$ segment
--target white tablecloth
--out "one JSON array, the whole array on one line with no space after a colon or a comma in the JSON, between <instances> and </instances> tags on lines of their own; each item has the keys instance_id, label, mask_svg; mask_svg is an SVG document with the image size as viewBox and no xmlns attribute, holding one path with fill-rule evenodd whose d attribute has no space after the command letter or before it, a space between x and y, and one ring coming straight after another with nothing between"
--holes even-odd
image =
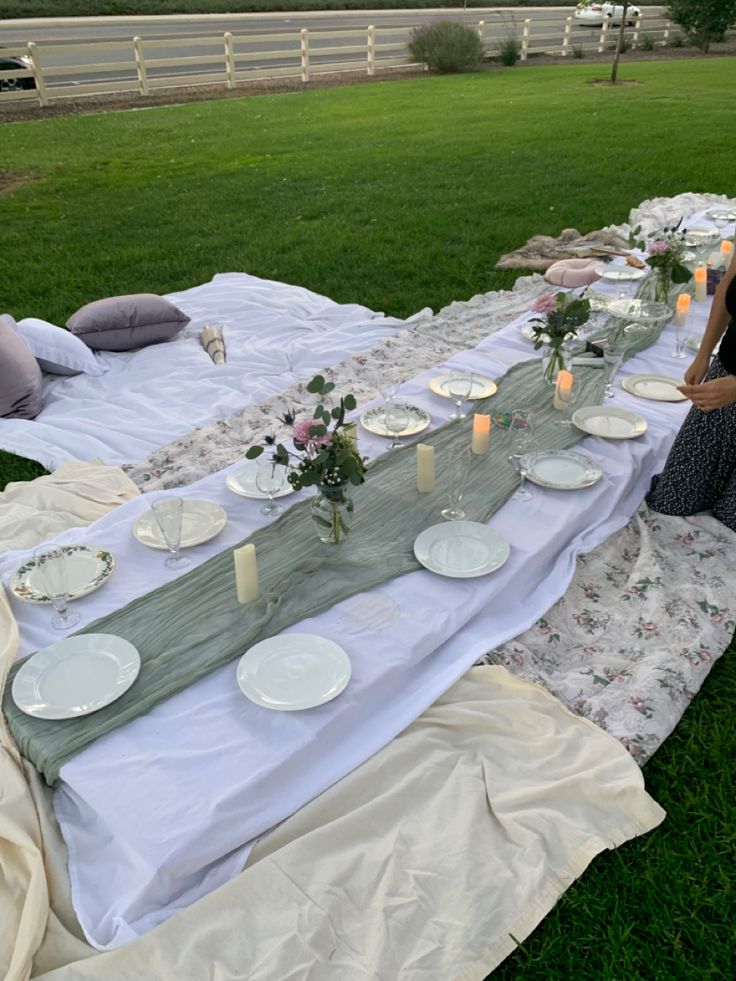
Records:
<instances>
[{"instance_id":1,"label":"white tablecloth","mask_svg":"<svg viewBox=\"0 0 736 981\"><path fill-rule=\"evenodd\" d=\"M587 437L578 446L599 461L605 475L594 487L573 493L535 489L531 503L508 502L489 522L511 542L510 561L493 575L474 580L447 580L422 570L346 601L292 630L321 634L341 642L350 657L354 674L345 692L332 703L303 713L272 713L244 699L235 682L235 663L227 666L132 723L104 737L64 766L54 804L68 847L75 908L89 941L101 949L114 947L147 930L228 879L241 868L252 841L376 752L431 704L486 651L525 630L563 594L573 575L576 553L590 550L627 522L666 457L671 441L689 405L642 401L618 389L612 404L638 411L650 426L639 440L612 442ZM131 524L151 502L144 498L127 503L86 530L67 534L59 539L103 544L117 556L117 571L104 588L75 603L87 623L166 581L172 574L164 567L162 554L145 549L131 536ZM216 540L189 553L199 562L241 540L263 521L259 502L233 496L218 473L180 491L184 497L211 499L227 508L230 523ZM519 334L522 318L456 360L490 376L535 353ZM622 375L647 371L678 376L689 362L671 360L674 328L668 327L656 345L625 364ZM13 600L25 654L56 639L48 625L49 611ZM447 418L451 404L427 390L428 372L404 386L401 393L429 410L436 424ZM371 456L386 443L361 431L361 448ZM694 305L688 330L703 328L707 304ZM2 558L0 571L7 574L23 556L19 552Z\"/></svg>"}]
</instances>

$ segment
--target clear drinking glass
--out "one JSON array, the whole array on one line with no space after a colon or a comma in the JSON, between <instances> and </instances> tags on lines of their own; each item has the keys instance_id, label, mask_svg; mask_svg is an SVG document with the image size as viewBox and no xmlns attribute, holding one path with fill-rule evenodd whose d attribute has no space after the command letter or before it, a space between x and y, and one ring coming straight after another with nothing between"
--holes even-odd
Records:
<instances>
[{"instance_id":1,"label":"clear drinking glass","mask_svg":"<svg viewBox=\"0 0 736 981\"><path fill-rule=\"evenodd\" d=\"M686 357L686 355L683 349L683 344L682 329L675 318L674 324L675 332L674 348L670 356L676 359L682 359Z\"/></svg>"},{"instance_id":2,"label":"clear drinking glass","mask_svg":"<svg viewBox=\"0 0 736 981\"><path fill-rule=\"evenodd\" d=\"M604 391L605 398L613 398L615 395L614 384L615 378L622 363L624 355L624 347L618 343L614 343L609 346L604 347L603 357L605 368L608 373L608 379Z\"/></svg>"},{"instance_id":3,"label":"clear drinking glass","mask_svg":"<svg viewBox=\"0 0 736 981\"><path fill-rule=\"evenodd\" d=\"M67 630L79 623L82 617L78 611L68 611L69 591L69 557L63 546L44 546L33 551L36 567L36 575L40 587L50 600L55 612L51 619L51 626L59 630Z\"/></svg>"},{"instance_id":4,"label":"clear drinking glass","mask_svg":"<svg viewBox=\"0 0 736 981\"><path fill-rule=\"evenodd\" d=\"M385 404L384 424L387 431L393 438L388 448L392 449L403 445L398 437L404 430L408 428L410 420L408 410L404 404L389 400Z\"/></svg>"},{"instance_id":5,"label":"clear drinking glass","mask_svg":"<svg viewBox=\"0 0 736 981\"><path fill-rule=\"evenodd\" d=\"M458 411L451 413L449 419L461 419L466 417L466 413L463 410L463 406L471 394L473 381L472 372L465 370L454 370L450 372L446 385L447 393L454 399Z\"/></svg>"},{"instance_id":6,"label":"clear drinking glass","mask_svg":"<svg viewBox=\"0 0 736 981\"><path fill-rule=\"evenodd\" d=\"M557 393L557 397L564 407L561 411L560 425L568 428L573 426L572 418L580 393L580 384L577 376L574 375L571 387L567 393L563 396Z\"/></svg>"},{"instance_id":7,"label":"clear drinking glass","mask_svg":"<svg viewBox=\"0 0 736 981\"><path fill-rule=\"evenodd\" d=\"M268 516L274 517L282 513L284 509L282 505L274 503L273 496L286 487L287 479L286 467L269 459L260 463L257 468L255 480L257 489L268 496L268 502L261 509L261 513Z\"/></svg>"},{"instance_id":8,"label":"clear drinking glass","mask_svg":"<svg viewBox=\"0 0 736 981\"><path fill-rule=\"evenodd\" d=\"M152 503L152 509L167 548L171 554L164 563L168 568L177 569L185 567L191 564L191 559L180 554L180 550L183 514L183 499L175 496L158 499Z\"/></svg>"},{"instance_id":9,"label":"clear drinking glass","mask_svg":"<svg viewBox=\"0 0 736 981\"><path fill-rule=\"evenodd\" d=\"M441 515L448 520L461 520L466 517L466 513L461 506L465 493L471 460L471 452L469 448L458 445L452 445L448 450L445 467L448 506L441 510Z\"/></svg>"},{"instance_id":10,"label":"clear drinking glass","mask_svg":"<svg viewBox=\"0 0 736 981\"><path fill-rule=\"evenodd\" d=\"M534 439L531 419L524 413L513 413L510 427L511 437L511 453L508 459L518 471L521 477L521 483L512 496L513 501L528 501L532 499L533 495L524 484L528 471L522 463L522 459L531 455L534 448Z\"/></svg>"}]
</instances>

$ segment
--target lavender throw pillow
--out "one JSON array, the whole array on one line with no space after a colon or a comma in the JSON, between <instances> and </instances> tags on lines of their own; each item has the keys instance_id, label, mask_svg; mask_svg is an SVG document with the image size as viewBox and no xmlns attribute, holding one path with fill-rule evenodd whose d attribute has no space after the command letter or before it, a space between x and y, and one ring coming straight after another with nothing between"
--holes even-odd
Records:
<instances>
[{"instance_id":1,"label":"lavender throw pillow","mask_svg":"<svg viewBox=\"0 0 736 981\"><path fill-rule=\"evenodd\" d=\"M186 326L190 318L169 301L155 294L133 294L94 301L83 306L67 320L66 326L92 350L126 351L170 340Z\"/></svg>"},{"instance_id":2,"label":"lavender throw pillow","mask_svg":"<svg viewBox=\"0 0 736 981\"><path fill-rule=\"evenodd\" d=\"M42 374L39 366L32 352L19 335L15 332L11 318L0 314L0 417L35 419L43 407Z\"/></svg>"}]
</instances>

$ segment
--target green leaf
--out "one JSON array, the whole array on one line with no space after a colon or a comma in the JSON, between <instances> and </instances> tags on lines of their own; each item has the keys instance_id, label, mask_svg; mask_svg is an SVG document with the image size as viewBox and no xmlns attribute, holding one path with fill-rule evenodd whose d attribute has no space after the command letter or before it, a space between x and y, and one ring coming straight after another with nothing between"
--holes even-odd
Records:
<instances>
[{"instance_id":1,"label":"green leaf","mask_svg":"<svg viewBox=\"0 0 736 981\"><path fill-rule=\"evenodd\" d=\"M357 406L356 398L351 394L347 394L342 401L345 409L348 411L354 410Z\"/></svg>"},{"instance_id":2,"label":"green leaf","mask_svg":"<svg viewBox=\"0 0 736 981\"><path fill-rule=\"evenodd\" d=\"M678 263L672 268L671 277L673 283L682 284L690 281L692 274L684 265Z\"/></svg>"},{"instance_id":3,"label":"green leaf","mask_svg":"<svg viewBox=\"0 0 736 981\"><path fill-rule=\"evenodd\" d=\"M322 390L322 395L326 395L333 391L335 387L335 383L332 382L328 382L323 385Z\"/></svg>"},{"instance_id":4,"label":"green leaf","mask_svg":"<svg viewBox=\"0 0 736 981\"><path fill-rule=\"evenodd\" d=\"M327 431L327 426L320 424L314 424L310 426L309 432L311 437L315 437L324 436Z\"/></svg>"},{"instance_id":5,"label":"green leaf","mask_svg":"<svg viewBox=\"0 0 736 981\"><path fill-rule=\"evenodd\" d=\"M307 391L313 394L321 394L325 383L324 377L320 375L316 375L306 386Z\"/></svg>"},{"instance_id":6,"label":"green leaf","mask_svg":"<svg viewBox=\"0 0 736 981\"><path fill-rule=\"evenodd\" d=\"M260 456L264 451L264 447L260 446L253 446L248 449L245 455L246 459L253 460Z\"/></svg>"},{"instance_id":7,"label":"green leaf","mask_svg":"<svg viewBox=\"0 0 736 981\"><path fill-rule=\"evenodd\" d=\"M331 418L336 420L340 417L341 411L340 407L336 407L332 409Z\"/></svg>"}]
</instances>

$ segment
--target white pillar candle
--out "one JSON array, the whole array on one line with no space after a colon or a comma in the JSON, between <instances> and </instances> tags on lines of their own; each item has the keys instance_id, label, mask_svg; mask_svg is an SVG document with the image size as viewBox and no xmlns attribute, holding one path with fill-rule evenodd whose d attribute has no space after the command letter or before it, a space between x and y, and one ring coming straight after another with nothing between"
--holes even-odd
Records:
<instances>
[{"instance_id":1,"label":"white pillar candle","mask_svg":"<svg viewBox=\"0 0 736 981\"><path fill-rule=\"evenodd\" d=\"M478 455L485 454L489 448L489 443L491 423L490 415L477 413L474 413L471 449L472 453Z\"/></svg>"},{"instance_id":2,"label":"white pillar candle","mask_svg":"<svg viewBox=\"0 0 736 981\"><path fill-rule=\"evenodd\" d=\"M567 408L569 403L574 379L572 373L562 368L558 373L553 401L553 408L559 410L563 410Z\"/></svg>"},{"instance_id":3,"label":"white pillar candle","mask_svg":"<svg viewBox=\"0 0 736 981\"><path fill-rule=\"evenodd\" d=\"M705 266L701 265L694 271L695 291L695 300L698 302L702 302L706 300L707 296L707 271Z\"/></svg>"},{"instance_id":4,"label":"white pillar candle","mask_svg":"<svg viewBox=\"0 0 736 981\"><path fill-rule=\"evenodd\" d=\"M260 598L255 545L247 544L233 552L238 603L245 604L253 602Z\"/></svg>"},{"instance_id":5,"label":"white pillar candle","mask_svg":"<svg viewBox=\"0 0 736 981\"><path fill-rule=\"evenodd\" d=\"M684 293L678 296L676 306L676 310L673 319L674 325L678 327L684 327L686 322L691 302L690 294Z\"/></svg>"},{"instance_id":6,"label":"white pillar candle","mask_svg":"<svg viewBox=\"0 0 736 981\"><path fill-rule=\"evenodd\" d=\"M435 452L434 447L424 444L417 444L416 451L417 485L418 492L423 493L429 493L435 488Z\"/></svg>"}]
</instances>

